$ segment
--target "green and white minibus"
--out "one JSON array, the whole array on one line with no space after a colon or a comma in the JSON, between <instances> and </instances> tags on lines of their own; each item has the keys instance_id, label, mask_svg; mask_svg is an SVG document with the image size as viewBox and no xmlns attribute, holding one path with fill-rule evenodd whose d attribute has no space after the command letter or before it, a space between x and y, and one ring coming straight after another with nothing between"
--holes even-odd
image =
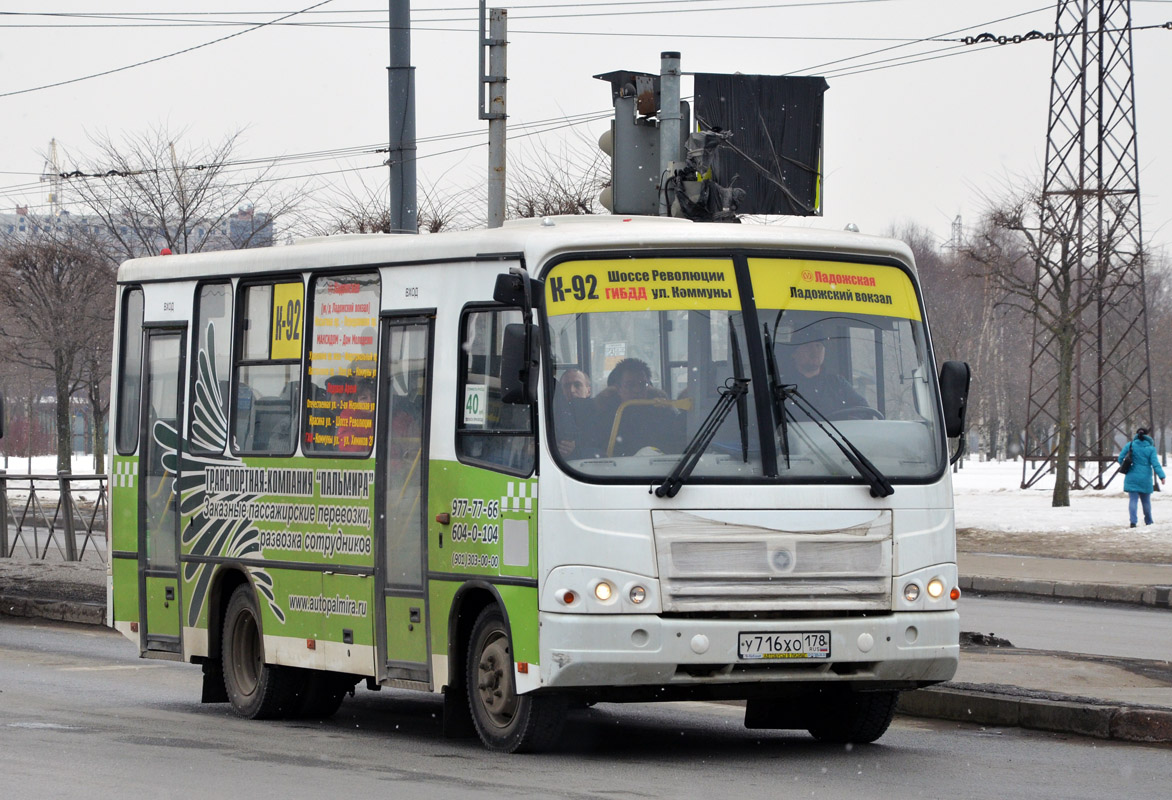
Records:
<instances>
[{"instance_id":1,"label":"green and white minibus","mask_svg":"<svg viewBox=\"0 0 1172 800\"><path fill-rule=\"evenodd\" d=\"M134 259L119 269L111 434L109 622L138 645L141 656L201 664L204 702L226 701L249 718L328 717L358 684L443 693L445 733L478 736L494 751L540 750L552 744L571 704L646 700L744 699L749 727L806 729L823 741L867 742L885 733L900 691L948 680L957 669L959 622L949 438L962 435L968 366L949 361L938 375L912 254L901 242L854 233L623 217L554 217L468 232L324 237L275 248Z\"/></svg>"}]
</instances>

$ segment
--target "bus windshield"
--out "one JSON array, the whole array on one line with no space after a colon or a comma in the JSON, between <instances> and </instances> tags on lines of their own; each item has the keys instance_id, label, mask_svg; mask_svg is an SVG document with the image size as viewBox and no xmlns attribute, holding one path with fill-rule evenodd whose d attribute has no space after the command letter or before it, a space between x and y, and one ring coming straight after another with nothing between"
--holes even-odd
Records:
<instances>
[{"instance_id":1,"label":"bus windshield","mask_svg":"<svg viewBox=\"0 0 1172 800\"><path fill-rule=\"evenodd\" d=\"M942 470L944 451L930 357L918 301L910 277L898 267L786 258L768 258L690 257L564 261L549 269L545 282L545 328L554 369L547 370L551 447L568 469L586 479L662 481L682 459L703 445L690 472L689 481L858 481L858 461L848 453L860 453L888 480L924 480ZM711 416L729 391L730 398L719 421ZM749 392L735 393L736 379L748 379ZM709 441L698 435L717 423ZM751 297L742 296L744 285L752 285Z\"/></svg>"}]
</instances>

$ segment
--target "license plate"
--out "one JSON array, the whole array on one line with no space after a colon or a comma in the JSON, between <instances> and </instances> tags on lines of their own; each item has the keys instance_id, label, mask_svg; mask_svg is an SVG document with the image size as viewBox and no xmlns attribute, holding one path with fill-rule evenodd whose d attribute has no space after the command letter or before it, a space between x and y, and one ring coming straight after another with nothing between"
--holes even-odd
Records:
<instances>
[{"instance_id":1,"label":"license plate","mask_svg":"<svg viewBox=\"0 0 1172 800\"><path fill-rule=\"evenodd\" d=\"M777 659L816 660L829 659L831 652L830 631L816 631L812 632L739 633L738 655L740 659Z\"/></svg>"}]
</instances>

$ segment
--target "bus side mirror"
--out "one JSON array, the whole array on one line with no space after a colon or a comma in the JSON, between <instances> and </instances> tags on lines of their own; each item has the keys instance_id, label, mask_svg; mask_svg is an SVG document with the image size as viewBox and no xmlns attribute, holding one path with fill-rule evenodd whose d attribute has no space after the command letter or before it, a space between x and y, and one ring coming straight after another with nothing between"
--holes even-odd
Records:
<instances>
[{"instance_id":1,"label":"bus side mirror","mask_svg":"<svg viewBox=\"0 0 1172 800\"><path fill-rule=\"evenodd\" d=\"M959 437L964 433L969 391L971 379L971 371L967 362L949 361L942 365L939 378L944 416L945 431L948 438Z\"/></svg>"},{"instance_id":2,"label":"bus side mirror","mask_svg":"<svg viewBox=\"0 0 1172 800\"><path fill-rule=\"evenodd\" d=\"M513 404L530 404L536 401L539 354L536 327L530 324L512 323L505 326L503 333L500 380L501 402Z\"/></svg>"},{"instance_id":3,"label":"bus side mirror","mask_svg":"<svg viewBox=\"0 0 1172 800\"><path fill-rule=\"evenodd\" d=\"M526 270L513 266L508 273L498 274L494 287L493 298L498 303L522 308L527 320L532 309L540 303L543 289L543 282L530 277Z\"/></svg>"}]
</instances>

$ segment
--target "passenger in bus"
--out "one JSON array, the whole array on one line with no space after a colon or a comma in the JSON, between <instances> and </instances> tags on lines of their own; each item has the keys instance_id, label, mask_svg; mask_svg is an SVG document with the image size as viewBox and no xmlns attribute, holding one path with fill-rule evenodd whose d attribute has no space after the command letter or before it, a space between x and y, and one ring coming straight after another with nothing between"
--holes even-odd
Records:
<instances>
[{"instance_id":1,"label":"passenger in bus","mask_svg":"<svg viewBox=\"0 0 1172 800\"><path fill-rule=\"evenodd\" d=\"M581 458L586 449L578 447L580 442L584 444L589 437L588 430L591 419L591 405L589 401L592 395L592 386L589 376L579 369L572 368L565 371L559 380L554 402L555 425L558 450L564 458Z\"/></svg>"},{"instance_id":2,"label":"passenger in bus","mask_svg":"<svg viewBox=\"0 0 1172 800\"><path fill-rule=\"evenodd\" d=\"M682 444L682 416L667 403L667 396L652 384L651 370L645 362L637 358L625 358L617 363L607 378L608 385L595 399L592 445L599 455L633 455L645 447L652 447L662 452L678 452ZM613 429L621 408L622 414L617 432ZM663 404L634 402L662 400ZM613 450L611 443L613 433L614 437Z\"/></svg>"},{"instance_id":3,"label":"passenger in bus","mask_svg":"<svg viewBox=\"0 0 1172 800\"><path fill-rule=\"evenodd\" d=\"M845 378L829 369L826 364L826 357L828 333L815 323L795 332L790 341L790 358L791 366L784 378L786 383L795 384L800 395L818 411L832 419L847 410L867 409L870 405L851 385ZM800 419L809 419L807 415L794 405L790 409Z\"/></svg>"}]
</instances>

